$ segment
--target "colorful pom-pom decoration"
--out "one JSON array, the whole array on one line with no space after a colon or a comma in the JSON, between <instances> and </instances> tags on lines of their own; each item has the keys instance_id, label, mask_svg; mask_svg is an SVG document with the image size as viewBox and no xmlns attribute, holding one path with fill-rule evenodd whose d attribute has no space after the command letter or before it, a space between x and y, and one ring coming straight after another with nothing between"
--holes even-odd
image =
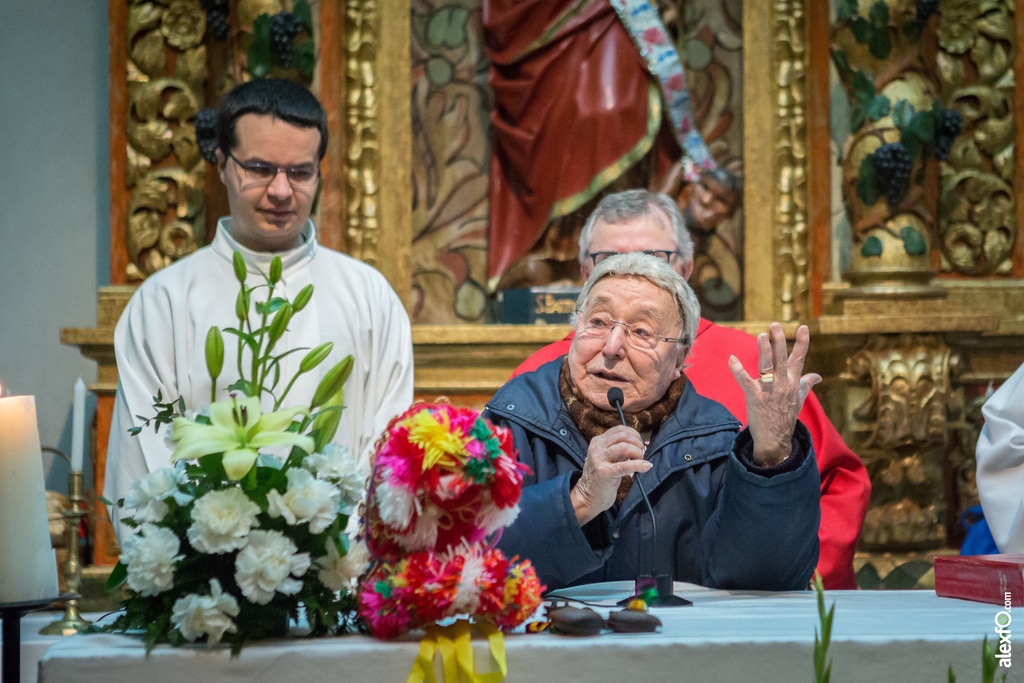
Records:
<instances>
[{"instance_id":1,"label":"colorful pom-pom decoration","mask_svg":"<svg viewBox=\"0 0 1024 683\"><path fill-rule=\"evenodd\" d=\"M525 466L519 463L508 429L493 426L473 409L434 404L419 404L394 419L376 446L363 523L363 534L374 561L361 585L359 611L375 637L388 638L456 616L484 618L506 632L524 622L538 607L543 589L529 561L508 560L493 544L501 529L516 519Z\"/></svg>"}]
</instances>

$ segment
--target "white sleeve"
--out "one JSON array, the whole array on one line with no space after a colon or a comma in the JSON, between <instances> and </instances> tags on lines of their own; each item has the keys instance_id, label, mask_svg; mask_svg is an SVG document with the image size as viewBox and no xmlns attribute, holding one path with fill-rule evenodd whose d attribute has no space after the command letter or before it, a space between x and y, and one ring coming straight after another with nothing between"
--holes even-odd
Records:
<instances>
[{"instance_id":1,"label":"white sleeve","mask_svg":"<svg viewBox=\"0 0 1024 683\"><path fill-rule=\"evenodd\" d=\"M982 409L985 421L977 446L977 485L986 519L998 547L1005 553L1024 553L1024 364L988 399Z\"/></svg>"},{"instance_id":2,"label":"white sleeve","mask_svg":"<svg viewBox=\"0 0 1024 683\"><path fill-rule=\"evenodd\" d=\"M166 426L156 432L151 424L136 436L129 435L128 430L143 423L137 416L148 418L154 415L153 398L159 390L165 403L177 397L173 351L171 347L169 310L162 305L160 296L147 296L140 289L130 300L115 329L114 343L118 374L118 384L109 437L103 493L105 497L113 503L126 495L133 481L156 469L152 464L169 465L171 452L164 439ZM118 523L121 510L112 506L110 516L119 539L123 539L124 528Z\"/></svg>"},{"instance_id":3,"label":"white sleeve","mask_svg":"<svg viewBox=\"0 0 1024 683\"><path fill-rule=\"evenodd\" d=\"M377 377L374 383L376 388L375 395L371 397L374 403L373 427L372 434L366 435L365 443L360 444L359 452L362 456L359 461L368 463L376 441L387 427L392 418L408 409L413 401L414 384L413 351L410 322L407 314L399 299L389 285L381 297L383 312L373 331L375 341L373 369Z\"/></svg>"}]
</instances>

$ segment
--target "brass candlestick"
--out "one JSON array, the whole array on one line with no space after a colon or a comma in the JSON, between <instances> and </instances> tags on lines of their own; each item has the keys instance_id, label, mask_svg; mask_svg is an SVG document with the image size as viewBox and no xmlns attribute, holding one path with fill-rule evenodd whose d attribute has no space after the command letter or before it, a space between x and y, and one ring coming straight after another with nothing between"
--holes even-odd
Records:
<instances>
[{"instance_id":1,"label":"brass candlestick","mask_svg":"<svg viewBox=\"0 0 1024 683\"><path fill-rule=\"evenodd\" d=\"M69 474L69 497L71 508L63 512L67 525L68 546L67 561L65 567L65 577L67 593L77 595L80 587L81 577L81 565L79 553L78 531L81 519L86 513L83 505L84 485L84 472L72 470ZM66 600L64 616L41 630L41 635L71 635L91 626L92 622L82 618L78 608L78 598Z\"/></svg>"}]
</instances>

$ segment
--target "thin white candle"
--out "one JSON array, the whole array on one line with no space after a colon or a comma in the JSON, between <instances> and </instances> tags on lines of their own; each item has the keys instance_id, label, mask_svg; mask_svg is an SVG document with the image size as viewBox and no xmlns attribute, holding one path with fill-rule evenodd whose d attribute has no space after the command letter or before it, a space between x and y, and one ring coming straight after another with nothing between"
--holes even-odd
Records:
<instances>
[{"instance_id":1,"label":"thin white candle","mask_svg":"<svg viewBox=\"0 0 1024 683\"><path fill-rule=\"evenodd\" d=\"M55 554L50 543L43 472L34 398L30 396L0 397L0 604L34 601L58 597L58 590Z\"/></svg>"},{"instance_id":2,"label":"thin white candle","mask_svg":"<svg viewBox=\"0 0 1024 683\"><path fill-rule=\"evenodd\" d=\"M71 459L71 470L78 471L83 471L83 455L85 436L84 418L86 395L86 385L80 376L75 383L74 389Z\"/></svg>"}]
</instances>

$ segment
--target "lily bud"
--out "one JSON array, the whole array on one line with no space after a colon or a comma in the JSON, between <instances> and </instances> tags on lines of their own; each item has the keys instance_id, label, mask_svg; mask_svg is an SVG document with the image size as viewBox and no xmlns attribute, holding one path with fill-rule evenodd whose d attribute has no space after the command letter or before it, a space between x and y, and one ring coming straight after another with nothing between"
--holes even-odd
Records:
<instances>
[{"instance_id":1,"label":"lily bud","mask_svg":"<svg viewBox=\"0 0 1024 683\"><path fill-rule=\"evenodd\" d=\"M282 272L282 262L279 256L275 255L272 259L269 274L269 278L271 285L275 284L280 280Z\"/></svg>"},{"instance_id":2,"label":"lily bud","mask_svg":"<svg viewBox=\"0 0 1024 683\"><path fill-rule=\"evenodd\" d=\"M324 404L342 388L350 375L352 371L354 363L353 356L349 355L333 367L326 373L315 391L311 404L311 408L316 408Z\"/></svg>"},{"instance_id":3,"label":"lily bud","mask_svg":"<svg viewBox=\"0 0 1024 683\"><path fill-rule=\"evenodd\" d=\"M220 374L223 366L224 356L224 345L222 335L218 327L212 326L209 331L206 340L205 351L206 361L211 380L216 381Z\"/></svg>"},{"instance_id":4,"label":"lily bud","mask_svg":"<svg viewBox=\"0 0 1024 683\"><path fill-rule=\"evenodd\" d=\"M236 277L240 283L244 283L246 276L246 265L241 253L235 250L233 257L233 264Z\"/></svg>"},{"instance_id":5,"label":"lily bud","mask_svg":"<svg viewBox=\"0 0 1024 683\"><path fill-rule=\"evenodd\" d=\"M314 287L310 284L302 288L293 303L293 312L300 312L307 304L311 298Z\"/></svg>"},{"instance_id":6,"label":"lily bud","mask_svg":"<svg viewBox=\"0 0 1024 683\"><path fill-rule=\"evenodd\" d=\"M271 346L283 335L292 316L292 310L291 305L287 303L280 308L271 323L269 331L269 342Z\"/></svg>"},{"instance_id":7,"label":"lily bud","mask_svg":"<svg viewBox=\"0 0 1024 683\"><path fill-rule=\"evenodd\" d=\"M246 319L248 312L248 297L243 285L243 287L236 298L236 316L240 321Z\"/></svg>"},{"instance_id":8,"label":"lily bud","mask_svg":"<svg viewBox=\"0 0 1024 683\"><path fill-rule=\"evenodd\" d=\"M329 355L333 348L333 342L325 342L308 352L301 362L299 372L304 373L308 372L317 366Z\"/></svg>"}]
</instances>

